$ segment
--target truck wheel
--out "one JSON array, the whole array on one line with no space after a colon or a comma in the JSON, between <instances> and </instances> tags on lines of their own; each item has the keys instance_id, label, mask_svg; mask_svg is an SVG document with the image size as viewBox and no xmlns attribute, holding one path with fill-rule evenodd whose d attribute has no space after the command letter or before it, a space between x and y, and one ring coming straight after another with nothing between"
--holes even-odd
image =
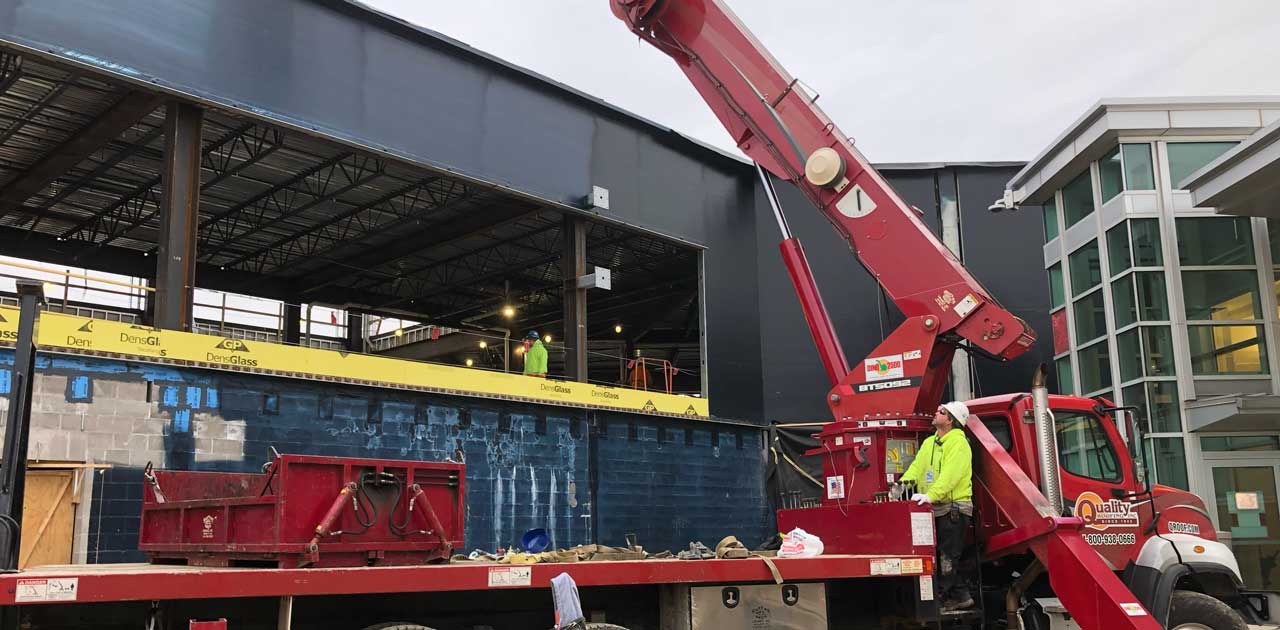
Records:
<instances>
[{"instance_id":1,"label":"truck wheel","mask_svg":"<svg viewBox=\"0 0 1280 630\"><path fill-rule=\"evenodd\" d=\"M431 628L417 624L402 622L386 622L365 627L363 630L432 630Z\"/></svg>"},{"instance_id":2,"label":"truck wheel","mask_svg":"<svg viewBox=\"0 0 1280 630\"><path fill-rule=\"evenodd\" d=\"M1170 600L1170 610L1167 627L1171 630L1248 630L1248 625L1236 611L1220 600L1198 592L1180 590L1174 592Z\"/></svg>"}]
</instances>

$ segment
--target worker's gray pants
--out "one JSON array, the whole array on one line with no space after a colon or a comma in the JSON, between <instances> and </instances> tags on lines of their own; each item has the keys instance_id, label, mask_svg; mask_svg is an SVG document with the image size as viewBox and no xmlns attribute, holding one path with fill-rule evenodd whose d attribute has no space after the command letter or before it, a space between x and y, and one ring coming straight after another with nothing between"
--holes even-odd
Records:
<instances>
[{"instance_id":1,"label":"worker's gray pants","mask_svg":"<svg viewBox=\"0 0 1280 630\"><path fill-rule=\"evenodd\" d=\"M948 513L934 519L937 536L938 568L938 597L941 602L969 599L968 590L959 573L959 566L970 524L971 517L953 509Z\"/></svg>"}]
</instances>

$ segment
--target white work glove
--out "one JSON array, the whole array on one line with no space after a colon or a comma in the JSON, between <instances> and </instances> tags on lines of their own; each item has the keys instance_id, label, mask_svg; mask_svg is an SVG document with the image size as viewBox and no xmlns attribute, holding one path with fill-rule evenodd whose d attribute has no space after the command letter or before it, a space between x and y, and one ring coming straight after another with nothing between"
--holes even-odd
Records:
<instances>
[{"instance_id":1,"label":"white work glove","mask_svg":"<svg viewBox=\"0 0 1280 630\"><path fill-rule=\"evenodd\" d=\"M926 504L931 504L930 500L926 494L916 493L910 499L910 501L914 502L918 505L922 506Z\"/></svg>"}]
</instances>

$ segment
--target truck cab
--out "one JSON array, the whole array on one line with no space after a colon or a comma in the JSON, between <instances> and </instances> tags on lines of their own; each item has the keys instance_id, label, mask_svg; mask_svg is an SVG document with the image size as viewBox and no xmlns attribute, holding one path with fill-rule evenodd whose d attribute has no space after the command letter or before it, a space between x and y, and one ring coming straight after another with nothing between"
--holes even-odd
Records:
<instances>
[{"instance_id":1,"label":"truck cab","mask_svg":"<svg viewBox=\"0 0 1280 630\"><path fill-rule=\"evenodd\" d=\"M1242 591L1242 579L1235 557L1227 546L1219 542L1210 515L1200 497L1184 490L1150 483L1145 471L1150 469L1140 448L1141 434L1130 408L1119 408L1104 398L1049 395L1048 402L1055 429L1061 491L1061 514L1084 520L1083 538L1162 624L1167 621L1175 591L1202 593L1227 604L1247 619L1258 620L1264 616ZM1039 450L1035 433L1033 399L1025 393L980 398L969 402L972 423L978 421L989 431L1033 483L1040 483ZM982 483L975 483L976 519L975 532L979 545L1014 527ZM983 452L975 448L975 475L982 477Z\"/></svg>"}]
</instances>

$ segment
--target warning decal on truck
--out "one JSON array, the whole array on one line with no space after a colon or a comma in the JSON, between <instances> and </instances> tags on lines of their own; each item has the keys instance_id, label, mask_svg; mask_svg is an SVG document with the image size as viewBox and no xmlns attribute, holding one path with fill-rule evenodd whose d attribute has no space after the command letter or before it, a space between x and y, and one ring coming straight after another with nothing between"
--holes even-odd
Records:
<instances>
[{"instance_id":1,"label":"warning decal on truck","mask_svg":"<svg viewBox=\"0 0 1280 630\"><path fill-rule=\"evenodd\" d=\"M47 578L43 579L18 579L14 598L16 603L31 602L75 601L77 598L78 578Z\"/></svg>"},{"instance_id":2,"label":"warning decal on truck","mask_svg":"<svg viewBox=\"0 0 1280 630\"><path fill-rule=\"evenodd\" d=\"M1139 603L1121 603L1120 606L1128 616L1145 616L1148 614Z\"/></svg>"},{"instance_id":3,"label":"warning decal on truck","mask_svg":"<svg viewBox=\"0 0 1280 630\"><path fill-rule=\"evenodd\" d=\"M527 566L504 566L502 567L490 567L488 574L488 588L521 587L531 585L532 568Z\"/></svg>"}]
</instances>

